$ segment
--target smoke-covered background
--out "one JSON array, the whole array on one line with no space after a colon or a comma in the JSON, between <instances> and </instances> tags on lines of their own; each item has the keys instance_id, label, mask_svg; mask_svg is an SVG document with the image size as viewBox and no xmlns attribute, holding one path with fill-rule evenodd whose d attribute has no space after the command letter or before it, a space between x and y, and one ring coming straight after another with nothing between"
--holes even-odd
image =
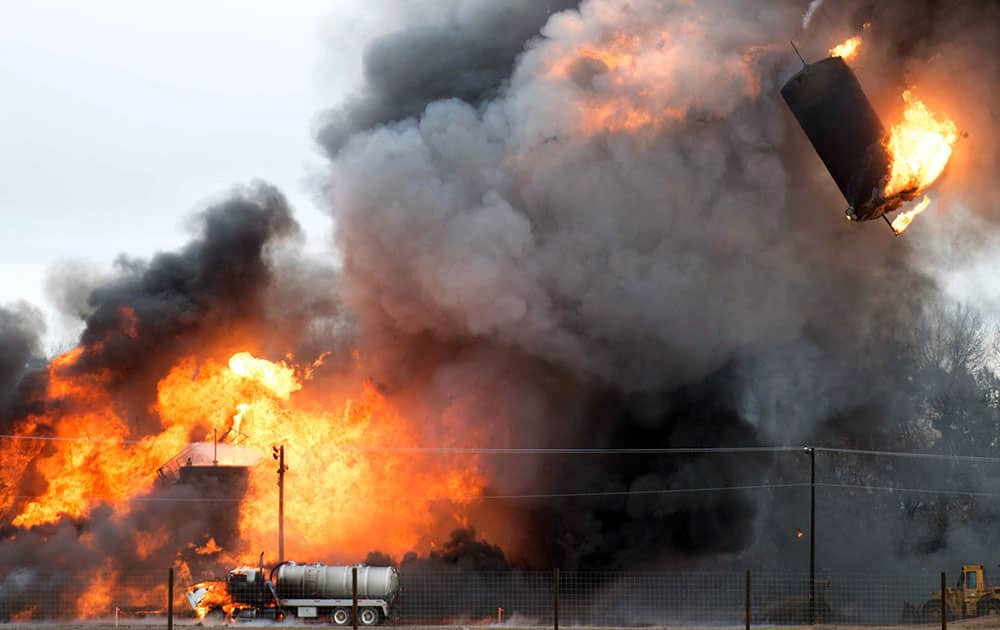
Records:
<instances>
[{"instance_id":1,"label":"smoke-covered background","mask_svg":"<svg viewBox=\"0 0 1000 630\"><path fill-rule=\"evenodd\" d=\"M346 299L359 319L359 344L380 361L385 379L422 397L444 415L457 408L498 446L698 447L812 443L844 447L983 452L995 435L989 355L994 323L970 307L951 304L929 259L947 240L927 233L938 228L968 257L976 240L944 223L965 213L992 222L993 114L984 106L997 69L979 62L984 50L995 50L996 11L973 3L818 4L804 32L802 3L589 2L551 17L525 43L508 75L496 72L505 55L480 56L482 48L510 49L496 38L519 29L497 27L518 5L462 2L446 17L383 37L367 49L365 90L324 117L318 136L334 162L329 186ZM926 232L893 239L873 224L852 225L842 220L843 201L777 94L782 83L801 66L785 42L794 37L812 61L870 22L856 71L884 118L899 111L899 92L906 86L956 118L970 137L961 144ZM807 514L802 490L555 500L490 508L516 524L493 534L512 555L542 566L625 567L742 554L764 563L800 563L807 550L793 535ZM497 460L492 482L499 493L659 489L806 480L805 455L781 454L768 457L718 455L691 457L583 456ZM929 498L829 490L820 495L825 542L840 552L821 556L820 564L840 568L867 566L873 552L895 559L984 544L956 518L945 527L928 513L950 509ZM924 472L864 459L865 474L911 488L949 487L957 470ZM820 479L842 475L843 458L820 455ZM857 544L858 521L880 524L867 547ZM990 473L966 474L960 487L982 489ZM523 23L539 24L533 3Z\"/></svg>"},{"instance_id":2,"label":"smoke-covered background","mask_svg":"<svg viewBox=\"0 0 1000 630\"><path fill-rule=\"evenodd\" d=\"M806 30L804 2L514 1L469 0L437 3L418 13L399 6L399 27L367 45L359 90L318 117L315 136L330 161L320 188L334 225L334 249L320 260L299 253L299 230L281 193L263 183L246 188L199 213L189 245L144 261L122 255L110 277L66 267L55 272L49 290L66 315L85 322L75 373L103 379L136 437L157 433L156 384L176 361L195 352L250 350L276 359L290 353L307 362L330 351L316 382L366 379L407 412L423 445L612 449L794 445L989 455L998 437L995 303L956 303L952 272L987 260L995 239L997 38L1000 15L993 6L974 2L816 3ZM807 488L656 494L656 490L807 482L807 456L793 451L747 454L481 456L487 494L506 497L473 503L444 551L390 560L407 563L600 569L710 567L804 568L808 549L794 530L807 527ZM884 121L898 113L904 86L955 119L965 133L928 214L900 239L878 225L845 222L843 200L777 92L800 65L787 43L793 37L812 61L870 22L855 70ZM838 570L940 568L982 559L996 546L995 498L823 487L819 488L819 567ZM994 492L995 466L819 453L818 476L823 483ZM40 319L31 306L0 309L0 419L5 433L45 405ZM24 551L34 535L8 523L20 499L45 491L30 462L46 447L19 447L27 459L17 489L5 488L2 556L18 567L42 556ZM124 520L97 512L73 524L66 546L109 523L129 529L146 511L177 516L175 503L150 503ZM193 549L206 543L203 527L175 531ZM531 494L603 493L593 497L512 498Z\"/></svg>"}]
</instances>

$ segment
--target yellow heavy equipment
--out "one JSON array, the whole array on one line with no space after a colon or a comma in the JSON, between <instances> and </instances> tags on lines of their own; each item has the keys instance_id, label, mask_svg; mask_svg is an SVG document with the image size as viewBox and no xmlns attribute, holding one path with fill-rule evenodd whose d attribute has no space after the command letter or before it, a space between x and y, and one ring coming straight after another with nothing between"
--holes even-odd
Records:
<instances>
[{"instance_id":1,"label":"yellow heavy equipment","mask_svg":"<svg viewBox=\"0 0 1000 630\"><path fill-rule=\"evenodd\" d=\"M955 588L945 588L944 602L949 620L992 615L1000 615L1000 585L988 585L983 565L963 565L961 575ZM942 597L940 592L932 595L922 608L923 617L931 622L941 618Z\"/></svg>"}]
</instances>

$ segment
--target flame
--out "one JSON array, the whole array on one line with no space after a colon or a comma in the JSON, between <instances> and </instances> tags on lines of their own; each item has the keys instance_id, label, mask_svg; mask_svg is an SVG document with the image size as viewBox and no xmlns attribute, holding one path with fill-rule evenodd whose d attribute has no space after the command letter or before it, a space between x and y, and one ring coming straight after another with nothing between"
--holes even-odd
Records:
<instances>
[{"instance_id":1,"label":"flame","mask_svg":"<svg viewBox=\"0 0 1000 630\"><path fill-rule=\"evenodd\" d=\"M222 549L213 538L209 538L209 540L202 546L195 548L195 552L200 555L209 555L218 553L222 551Z\"/></svg>"},{"instance_id":2,"label":"flame","mask_svg":"<svg viewBox=\"0 0 1000 630\"><path fill-rule=\"evenodd\" d=\"M72 369L82 355L82 348L77 348L53 360L49 367L49 377L46 398L61 410L57 417L30 416L15 428L15 434L41 437L42 427L53 427L53 434L44 436L56 439L51 454L44 454L39 443L34 449L34 466L47 482L46 491L31 498L11 521L14 526L28 527L55 522L62 516L79 517L86 515L94 503L101 501L124 507L125 500L152 489L153 479L148 473L186 444L184 427L169 428L158 436L148 436L136 441L129 440L130 427L119 415L107 387L108 374L72 375ZM16 478L0 478L6 488L17 488ZM9 496L1 503L12 504Z\"/></svg>"},{"instance_id":3,"label":"flame","mask_svg":"<svg viewBox=\"0 0 1000 630\"><path fill-rule=\"evenodd\" d=\"M294 371L283 362L275 363L265 360L256 358L248 352L240 352L235 354L229 359L228 366L231 371L241 377L255 381L259 383L283 400L287 400L292 392L300 390L302 386L295 376Z\"/></svg>"},{"instance_id":4,"label":"flame","mask_svg":"<svg viewBox=\"0 0 1000 630\"><path fill-rule=\"evenodd\" d=\"M106 373L88 374L77 369L87 350L78 348L54 359L48 368L45 413L26 417L14 429L18 435L43 439L10 441L0 462L0 504L4 521L21 528L36 527L65 518L86 519L98 506L109 506L115 519L128 519L133 503L156 491L157 471L191 444L216 434L223 441L264 454L275 444L285 444L288 470L285 476L285 540L287 556L312 561L355 561L374 548L397 556L410 551L426 552L430 542L464 523L466 509L481 493L485 484L475 455L443 457L417 453L377 452L380 447L419 446L423 439L418 427L371 383L332 385L328 382L310 392L303 388L306 373L318 367L315 362L302 369L283 361L272 362L240 351L223 360L190 357L180 361L157 383L157 399L150 412L160 420L161 430L151 435L137 436L135 426L124 418ZM244 499L232 515L238 526L238 549L223 549L218 540L208 538L187 548L188 557L235 563L240 551L276 548L277 477L269 459L250 469ZM98 574L88 577L85 594L73 601L81 618L108 615L128 588L124 574L109 562ZM174 533L165 527L134 534L128 545L134 559L150 561L175 554ZM19 494L20 480L31 468L37 493L26 497ZM231 459L232 450L219 448L219 466L244 465ZM99 551L101 543L85 532L79 540ZM134 601L142 601L144 590L137 589Z\"/></svg>"},{"instance_id":5,"label":"flame","mask_svg":"<svg viewBox=\"0 0 1000 630\"><path fill-rule=\"evenodd\" d=\"M229 594L225 581L219 580L208 580L189 586L186 591L192 595L203 589L206 591L194 609L198 619L204 619L213 609L221 609L227 617L231 617L235 607Z\"/></svg>"},{"instance_id":6,"label":"flame","mask_svg":"<svg viewBox=\"0 0 1000 630\"><path fill-rule=\"evenodd\" d=\"M106 562L104 568L91 577L86 586L86 590L78 597L77 610L80 616L90 618L108 615L112 610L112 592L115 585L115 573L110 570L110 564Z\"/></svg>"},{"instance_id":7,"label":"flame","mask_svg":"<svg viewBox=\"0 0 1000 630\"><path fill-rule=\"evenodd\" d=\"M15 612L10 615L9 621L13 623L24 623L32 621L37 611L37 606L33 606L33 607L25 609L21 611Z\"/></svg>"},{"instance_id":8,"label":"flame","mask_svg":"<svg viewBox=\"0 0 1000 630\"><path fill-rule=\"evenodd\" d=\"M911 91L906 89L902 96L906 106L901 120L892 126L886 147L892 159L891 171L885 190L886 196L914 189L914 196L927 189L942 173L952 154L952 148L958 137L958 131L954 122L946 117L938 117L920 100L913 98Z\"/></svg>"},{"instance_id":9,"label":"flame","mask_svg":"<svg viewBox=\"0 0 1000 630\"><path fill-rule=\"evenodd\" d=\"M902 97L906 105L901 119L892 126L886 144L886 148L891 160L891 168L883 193L886 198L896 196L906 202L914 199L930 187L940 176L949 162L958 134L957 125L948 117L935 115L920 99L914 98L910 90L905 90ZM931 201L930 196L924 196L916 206L899 214L890 224L897 235L907 229L915 217L927 209Z\"/></svg>"},{"instance_id":10,"label":"flame","mask_svg":"<svg viewBox=\"0 0 1000 630\"><path fill-rule=\"evenodd\" d=\"M925 195L917 205L910 210L901 212L891 223L891 227L896 234L900 234L906 230L912 222L914 218L923 212L928 207L931 202L931 198Z\"/></svg>"},{"instance_id":11,"label":"flame","mask_svg":"<svg viewBox=\"0 0 1000 630\"><path fill-rule=\"evenodd\" d=\"M653 132L692 116L707 121L733 110L743 99L755 96L761 88L755 67L763 47L748 45L745 54L721 57L703 66L698 72L709 72L718 82L733 87L723 93L693 93L683 87L692 79L688 75L689 61L704 33L701 17L678 18L670 30L648 29L638 33L616 31L596 37L594 41L579 41L572 44L553 39L548 43L544 61L547 65L541 75L563 92L568 104L559 120L586 136L605 133L632 133ZM557 20L563 28L576 29L573 16L565 15Z\"/></svg>"},{"instance_id":12,"label":"flame","mask_svg":"<svg viewBox=\"0 0 1000 630\"><path fill-rule=\"evenodd\" d=\"M122 321L122 332L128 337L133 339L137 338L139 333L138 331L139 321L134 309L130 306L120 306L118 311Z\"/></svg>"},{"instance_id":13,"label":"flame","mask_svg":"<svg viewBox=\"0 0 1000 630\"><path fill-rule=\"evenodd\" d=\"M834 47L828 50L831 57L841 57L846 61L854 58L859 52L862 42L862 38L859 34L851 37Z\"/></svg>"}]
</instances>

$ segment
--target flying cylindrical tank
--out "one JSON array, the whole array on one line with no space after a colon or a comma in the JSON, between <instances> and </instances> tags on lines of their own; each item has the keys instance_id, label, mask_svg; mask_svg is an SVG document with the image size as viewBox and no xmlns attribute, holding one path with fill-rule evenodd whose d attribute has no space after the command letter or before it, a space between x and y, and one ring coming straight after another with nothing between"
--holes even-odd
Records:
<instances>
[{"instance_id":1,"label":"flying cylindrical tank","mask_svg":"<svg viewBox=\"0 0 1000 630\"><path fill-rule=\"evenodd\" d=\"M876 219L903 203L903 194L885 198L884 191L891 164L890 157L885 147L886 132L877 114L868 100L854 74L841 57L832 57L807 65L782 87L781 94L848 203L847 216L854 221Z\"/></svg>"},{"instance_id":2,"label":"flying cylindrical tank","mask_svg":"<svg viewBox=\"0 0 1000 630\"><path fill-rule=\"evenodd\" d=\"M300 565L293 562L287 562L278 567L275 576L276 589L279 597L283 599L307 598L322 599L352 598L352 566L332 566L317 564ZM372 567L358 564L357 569L359 598L392 600L399 590L399 575L393 567Z\"/></svg>"}]
</instances>

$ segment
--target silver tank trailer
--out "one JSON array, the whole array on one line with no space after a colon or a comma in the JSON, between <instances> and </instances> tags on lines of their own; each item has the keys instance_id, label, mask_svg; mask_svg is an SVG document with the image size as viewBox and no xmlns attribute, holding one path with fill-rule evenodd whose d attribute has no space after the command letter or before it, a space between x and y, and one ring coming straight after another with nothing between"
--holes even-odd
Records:
<instances>
[{"instance_id":1,"label":"silver tank trailer","mask_svg":"<svg viewBox=\"0 0 1000 630\"><path fill-rule=\"evenodd\" d=\"M279 566L276 575L276 589L279 597L283 599L305 598L326 599L352 598L352 566L330 566L317 563L300 565L290 561ZM358 565L358 598L392 600L399 591L399 575L393 567L374 567Z\"/></svg>"}]
</instances>

